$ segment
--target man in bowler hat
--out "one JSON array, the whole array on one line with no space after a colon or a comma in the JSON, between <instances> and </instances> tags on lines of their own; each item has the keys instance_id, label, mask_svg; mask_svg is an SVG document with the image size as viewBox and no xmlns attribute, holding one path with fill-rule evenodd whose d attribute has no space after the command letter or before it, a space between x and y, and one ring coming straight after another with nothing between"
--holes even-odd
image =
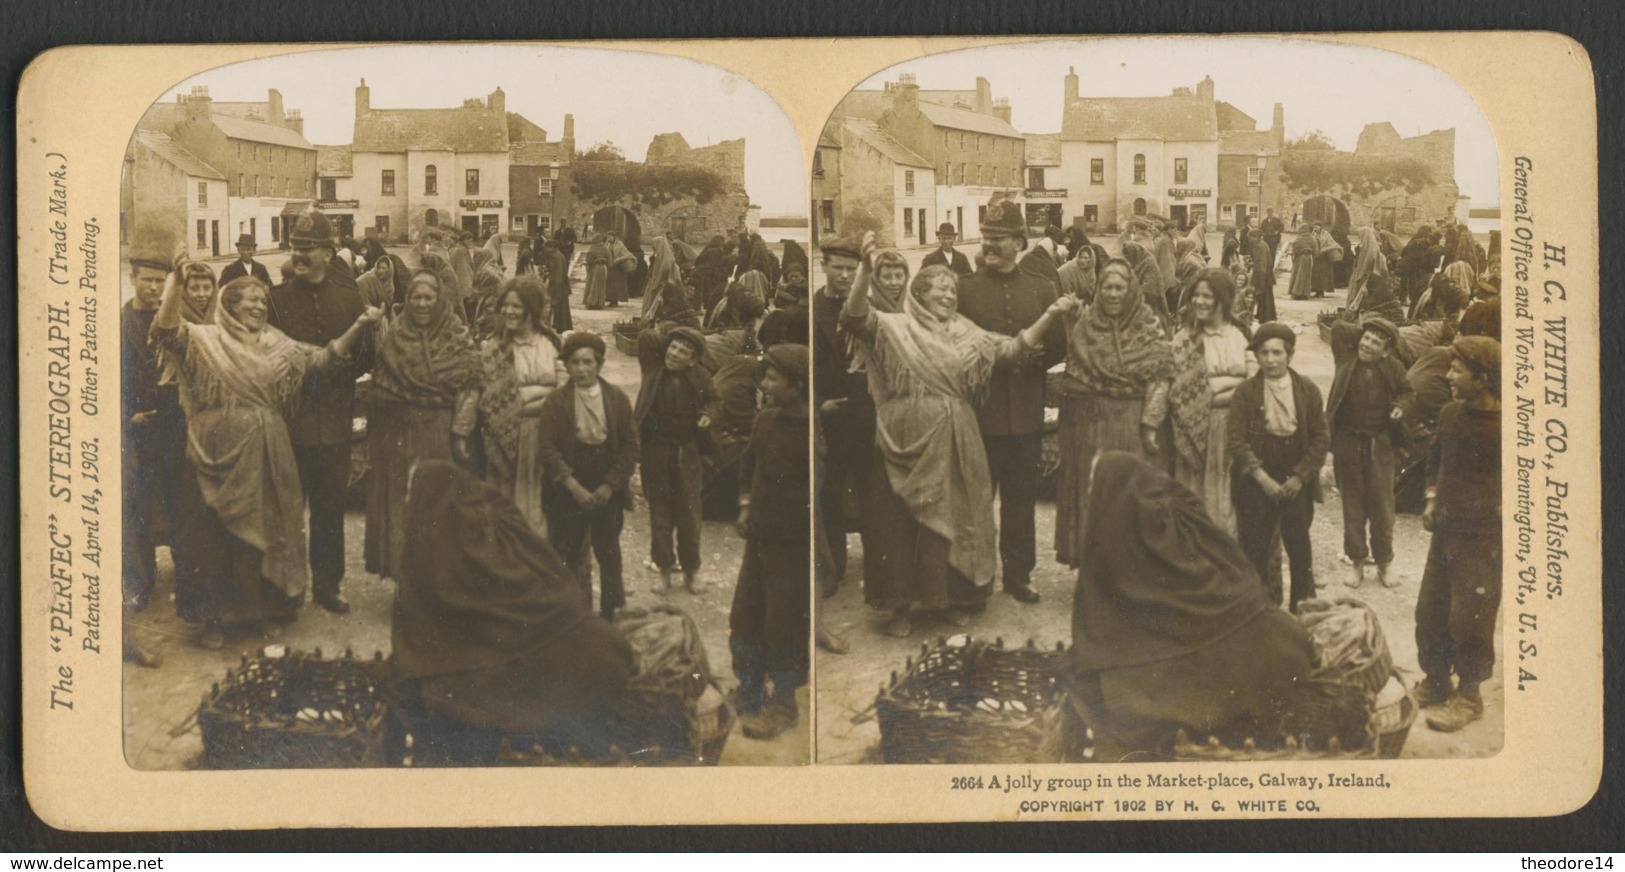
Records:
<instances>
[{"instance_id":1,"label":"man in bowler hat","mask_svg":"<svg viewBox=\"0 0 1625 872\"><path fill-rule=\"evenodd\" d=\"M944 222L938 227L937 236L939 247L925 256L922 262L921 268L934 265L948 266L961 279L975 272L967 257L955 249L957 231L952 223Z\"/></svg>"},{"instance_id":2,"label":"man in bowler hat","mask_svg":"<svg viewBox=\"0 0 1625 872\"><path fill-rule=\"evenodd\" d=\"M236 279L250 275L260 280L269 288L272 284L268 270L264 265L254 260L257 247L254 237L245 233L240 235L236 245L239 256L238 260L234 261L223 269L219 281L221 287Z\"/></svg>"},{"instance_id":3,"label":"man in bowler hat","mask_svg":"<svg viewBox=\"0 0 1625 872\"><path fill-rule=\"evenodd\" d=\"M340 590L345 571L344 496L350 477L350 459L356 376L371 369L372 344L362 341L352 353L352 368L305 382L297 411L288 424L304 495L309 508L309 548L314 601L327 610L341 615L350 609ZM314 208L299 215L290 234L292 276L270 291L269 323L297 341L322 346L342 335L365 308L355 282L334 268L334 252L330 220Z\"/></svg>"}]
</instances>

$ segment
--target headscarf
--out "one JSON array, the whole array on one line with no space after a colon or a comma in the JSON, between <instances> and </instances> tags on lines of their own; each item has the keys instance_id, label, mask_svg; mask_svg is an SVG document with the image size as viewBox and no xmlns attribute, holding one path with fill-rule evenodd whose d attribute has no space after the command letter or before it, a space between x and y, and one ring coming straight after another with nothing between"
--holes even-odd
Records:
<instances>
[{"instance_id":1,"label":"headscarf","mask_svg":"<svg viewBox=\"0 0 1625 872\"><path fill-rule=\"evenodd\" d=\"M1197 222L1190 230L1185 238L1193 243L1197 252L1206 260L1208 253L1206 238L1207 230L1205 222Z\"/></svg>"},{"instance_id":2,"label":"headscarf","mask_svg":"<svg viewBox=\"0 0 1625 872\"><path fill-rule=\"evenodd\" d=\"M1103 272L1117 271L1128 280L1128 291L1122 302L1122 312L1114 317L1106 313L1099 293L1072 323L1068 332L1069 355L1064 384L1070 389L1080 392L1122 398L1143 396L1151 383L1169 379L1173 374L1172 350L1164 332L1163 323L1148 304L1131 266L1124 260L1112 260Z\"/></svg>"},{"instance_id":3,"label":"headscarf","mask_svg":"<svg viewBox=\"0 0 1625 872\"><path fill-rule=\"evenodd\" d=\"M903 311L904 299L909 293L909 267L906 259L894 249L886 249L875 253L870 281L869 296L870 305L878 312L893 313ZM892 295L880 286L879 279L880 273L883 267L901 267L905 276L903 286Z\"/></svg>"},{"instance_id":4,"label":"headscarf","mask_svg":"<svg viewBox=\"0 0 1625 872\"><path fill-rule=\"evenodd\" d=\"M1091 473L1072 626L1074 669L1087 673L1166 661L1204 648L1236 631L1268 607L1256 573L1233 538L1210 519L1202 499L1164 473L1130 453L1109 450L1098 455Z\"/></svg>"},{"instance_id":5,"label":"headscarf","mask_svg":"<svg viewBox=\"0 0 1625 872\"><path fill-rule=\"evenodd\" d=\"M1367 225L1360 230L1360 248L1351 271L1349 286L1351 290L1351 308L1356 308L1367 281L1373 275L1379 273L1386 275L1388 271L1386 258L1382 253L1376 228Z\"/></svg>"},{"instance_id":6,"label":"headscarf","mask_svg":"<svg viewBox=\"0 0 1625 872\"><path fill-rule=\"evenodd\" d=\"M804 276L809 273L809 261L807 253L795 240L783 240L784 251L781 261L781 271L786 274L795 266L799 266Z\"/></svg>"},{"instance_id":7,"label":"headscarf","mask_svg":"<svg viewBox=\"0 0 1625 872\"><path fill-rule=\"evenodd\" d=\"M594 620L582 606L577 579L559 557L531 527L517 507L498 488L445 461L427 460L415 464L408 489L405 546L392 617L392 663L397 675L407 678L465 674L514 662L548 648L582 624ZM633 656L626 645L622 663L583 663L583 671L628 677ZM555 652L561 659L584 654L562 647Z\"/></svg>"},{"instance_id":8,"label":"headscarf","mask_svg":"<svg viewBox=\"0 0 1625 872\"><path fill-rule=\"evenodd\" d=\"M418 327L406 307L390 320L379 336L374 374L374 389L392 401L420 407L449 406L460 392L476 386L481 378L480 360L467 328L442 290L438 295L429 325Z\"/></svg>"},{"instance_id":9,"label":"headscarf","mask_svg":"<svg viewBox=\"0 0 1625 872\"><path fill-rule=\"evenodd\" d=\"M1104 253L1100 248L1085 241L1074 253L1072 258L1058 268L1057 273L1060 280L1062 292L1075 297L1085 304L1092 301L1105 260ZM1081 256L1083 251L1089 251L1091 263L1087 268L1081 262Z\"/></svg>"},{"instance_id":10,"label":"headscarf","mask_svg":"<svg viewBox=\"0 0 1625 872\"><path fill-rule=\"evenodd\" d=\"M1167 310L1167 303L1163 292L1165 277L1155 261L1141 243L1126 240L1122 245L1123 260L1132 267L1134 280L1143 300L1150 306L1161 322L1165 332L1171 330L1172 316ZM1100 273L1103 279L1105 262L1101 262ZM1096 285L1098 294L1099 278Z\"/></svg>"},{"instance_id":11,"label":"headscarf","mask_svg":"<svg viewBox=\"0 0 1625 872\"><path fill-rule=\"evenodd\" d=\"M682 288L681 272L672 245L664 236L655 238L653 245L653 253L649 266L648 276L643 291L643 304L642 315L646 320L652 316L660 305L663 293L670 284Z\"/></svg>"},{"instance_id":12,"label":"headscarf","mask_svg":"<svg viewBox=\"0 0 1625 872\"><path fill-rule=\"evenodd\" d=\"M219 288L218 281L212 269L206 264L192 262L186 264L183 269L173 272L171 276L180 277L183 309L182 315L188 323L197 324L213 323L213 310L218 306L219 296ZM196 305L187 291L186 286L194 276L208 278L213 289L209 300L201 306Z\"/></svg>"}]
</instances>

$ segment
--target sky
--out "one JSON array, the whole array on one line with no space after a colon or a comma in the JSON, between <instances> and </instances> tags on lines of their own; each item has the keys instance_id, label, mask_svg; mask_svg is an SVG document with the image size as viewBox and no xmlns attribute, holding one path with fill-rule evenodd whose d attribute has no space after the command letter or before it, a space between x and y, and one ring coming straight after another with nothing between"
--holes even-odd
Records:
<instances>
[{"instance_id":1,"label":"sky","mask_svg":"<svg viewBox=\"0 0 1625 872\"><path fill-rule=\"evenodd\" d=\"M208 85L211 98L218 101L264 101L269 87L281 91L285 107L303 112L306 138L314 144L343 145L352 142L355 86L365 77L374 108L452 108L471 97L483 98L501 86L508 111L521 114L547 131L550 141L562 135L564 113L574 114L577 148L585 149L600 141L614 142L631 160L641 160L655 134L676 131L695 147L741 137L746 139L746 191L766 215L806 213L807 172L795 130L776 102L753 84L722 69L686 59L634 52L546 46L460 45L418 45L311 51L230 65L206 72L169 88L159 99L164 103L195 85Z\"/></svg>"},{"instance_id":2,"label":"sky","mask_svg":"<svg viewBox=\"0 0 1625 872\"><path fill-rule=\"evenodd\" d=\"M1472 98L1437 68L1412 58L1379 49L1291 40L1238 37L1149 37L1032 43L965 50L936 55L893 67L863 83L862 88L879 88L902 72L914 72L921 89L974 89L978 74L990 80L992 96L1010 99L1013 126L1027 134L1060 132L1064 78L1070 65L1080 78L1079 95L1106 97L1163 96L1179 85L1192 87L1206 75L1214 78L1216 98L1231 103L1258 120L1260 129L1270 126L1274 102L1283 103L1287 138L1319 129L1341 149L1351 150L1366 123L1389 121L1403 137L1451 127L1456 128L1456 178L1459 189L1476 205L1500 202L1496 146L1488 123Z\"/></svg>"}]
</instances>

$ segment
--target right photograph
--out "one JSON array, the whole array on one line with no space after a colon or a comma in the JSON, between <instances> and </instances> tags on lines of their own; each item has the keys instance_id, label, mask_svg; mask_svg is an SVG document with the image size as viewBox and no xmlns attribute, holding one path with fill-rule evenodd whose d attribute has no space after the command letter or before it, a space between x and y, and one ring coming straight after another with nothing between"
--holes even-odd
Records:
<instances>
[{"instance_id":1,"label":"right photograph","mask_svg":"<svg viewBox=\"0 0 1625 872\"><path fill-rule=\"evenodd\" d=\"M881 71L845 97L821 132L811 174L813 389L818 434L816 756L822 764L1225 761L1488 757L1501 751L1507 663L1502 640L1500 301L1501 202L1495 137L1474 99L1438 69L1397 52L1284 39L1135 37L1026 43L938 54Z\"/></svg>"}]
</instances>

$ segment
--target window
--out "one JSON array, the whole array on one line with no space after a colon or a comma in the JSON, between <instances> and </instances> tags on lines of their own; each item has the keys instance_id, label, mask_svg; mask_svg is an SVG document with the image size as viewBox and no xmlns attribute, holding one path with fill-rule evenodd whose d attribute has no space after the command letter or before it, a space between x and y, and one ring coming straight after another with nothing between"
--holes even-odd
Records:
<instances>
[{"instance_id":1,"label":"window","mask_svg":"<svg viewBox=\"0 0 1625 872\"><path fill-rule=\"evenodd\" d=\"M257 143L251 145L251 160L255 162L259 161L259 147Z\"/></svg>"},{"instance_id":2,"label":"window","mask_svg":"<svg viewBox=\"0 0 1625 872\"><path fill-rule=\"evenodd\" d=\"M246 196L245 177L243 173L238 173L237 178L236 190L238 196Z\"/></svg>"},{"instance_id":3,"label":"window","mask_svg":"<svg viewBox=\"0 0 1625 872\"><path fill-rule=\"evenodd\" d=\"M978 222L979 226L986 222L987 206L985 205L978 206Z\"/></svg>"},{"instance_id":4,"label":"window","mask_svg":"<svg viewBox=\"0 0 1625 872\"><path fill-rule=\"evenodd\" d=\"M248 235L257 239L257 218L251 217L248 221Z\"/></svg>"},{"instance_id":5,"label":"window","mask_svg":"<svg viewBox=\"0 0 1625 872\"><path fill-rule=\"evenodd\" d=\"M388 196L392 196L396 194L395 185L395 174L393 170L381 170L381 195ZM324 199L326 194L328 180L323 180Z\"/></svg>"},{"instance_id":6,"label":"window","mask_svg":"<svg viewBox=\"0 0 1625 872\"><path fill-rule=\"evenodd\" d=\"M437 195L438 183L438 174L437 167L431 164L426 166L424 172L424 195Z\"/></svg>"},{"instance_id":7,"label":"window","mask_svg":"<svg viewBox=\"0 0 1625 872\"><path fill-rule=\"evenodd\" d=\"M546 235L551 232L551 216L538 216L536 224L537 231L541 234Z\"/></svg>"},{"instance_id":8,"label":"window","mask_svg":"<svg viewBox=\"0 0 1625 872\"><path fill-rule=\"evenodd\" d=\"M1221 217L1226 218L1233 217L1234 209L1232 205L1227 204L1222 206L1221 211Z\"/></svg>"},{"instance_id":9,"label":"window","mask_svg":"<svg viewBox=\"0 0 1625 872\"><path fill-rule=\"evenodd\" d=\"M374 227L377 234L381 236L386 236L389 232L390 225L389 216L384 215L375 216Z\"/></svg>"},{"instance_id":10,"label":"window","mask_svg":"<svg viewBox=\"0 0 1625 872\"><path fill-rule=\"evenodd\" d=\"M284 166L287 166L289 164L290 156L290 150L285 148L282 152Z\"/></svg>"},{"instance_id":11,"label":"window","mask_svg":"<svg viewBox=\"0 0 1625 872\"><path fill-rule=\"evenodd\" d=\"M1098 206L1094 205L1086 205L1084 208L1084 221L1086 225L1098 224Z\"/></svg>"},{"instance_id":12,"label":"window","mask_svg":"<svg viewBox=\"0 0 1625 872\"><path fill-rule=\"evenodd\" d=\"M962 162L959 166L959 180L961 185L968 184L967 169L967 164Z\"/></svg>"},{"instance_id":13,"label":"window","mask_svg":"<svg viewBox=\"0 0 1625 872\"><path fill-rule=\"evenodd\" d=\"M270 223L272 240L276 242L280 242L282 238L281 233L281 226L280 217L273 215L270 219Z\"/></svg>"},{"instance_id":14,"label":"window","mask_svg":"<svg viewBox=\"0 0 1625 872\"><path fill-rule=\"evenodd\" d=\"M275 156L275 147L268 146L266 150L266 158L268 164L273 164Z\"/></svg>"},{"instance_id":15,"label":"window","mask_svg":"<svg viewBox=\"0 0 1625 872\"><path fill-rule=\"evenodd\" d=\"M1028 181L1027 188L1030 190L1045 190L1045 175L1044 168L1038 167L1033 167L1028 169Z\"/></svg>"},{"instance_id":16,"label":"window","mask_svg":"<svg viewBox=\"0 0 1625 872\"><path fill-rule=\"evenodd\" d=\"M543 196L550 197L555 195L555 181L550 178L543 178L538 180L538 196Z\"/></svg>"},{"instance_id":17,"label":"window","mask_svg":"<svg viewBox=\"0 0 1625 872\"><path fill-rule=\"evenodd\" d=\"M905 238L913 236L914 231L914 215L912 209L906 208L902 210L903 224L903 235Z\"/></svg>"},{"instance_id":18,"label":"window","mask_svg":"<svg viewBox=\"0 0 1625 872\"><path fill-rule=\"evenodd\" d=\"M1104 185L1104 160L1100 158L1096 158L1090 160L1090 180L1092 185Z\"/></svg>"},{"instance_id":19,"label":"window","mask_svg":"<svg viewBox=\"0 0 1625 872\"><path fill-rule=\"evenodd\" d=\"M511 224L511 230L515 232L524 232L526 219L524 215L512 215Z\"/></svg>"},{"instance_id":20,"label":"window","mask_svg":"<svg viewBox=\"0 0 1625 872\"><path fill-rule=\"evenodd\" d=\"M975 142L977 154L982 152L982 146L984 137L979 135L975 137Z\"/></svg>"},{"instance_id":21,"label":"window","mask_svg":"<svg viewBox=\"0 0 1625 872\"><path fill-rule=\"evenodd\" d=\"M255 174L252 178L251 196L259 197L260 191L260 174Z\"/></svg>"},{"instance_id":22,"label":"window","mask_svg":"<svg viewBox=\"0 0 1625 872\"><path fill-rule=\"evenodd\" d=\"M1255 166L1247 168L1247 186L1252 187L1257 187L1261 186L1262 170Z\"/></svg>"},{"instance_id":23,"label":"window","mask_svg":"<svg viewBox=\"0 0 1625 872\"><path fill-rule=\"evenodd\" d=\"M820 227L822 232L832 233L836 232L834 204L834 201L830 199L825 199L820 202Z\"/></svg>"},{"instance_id":24,"label":"window","mask_svg":"<svg viewBox=\"0 0 1625 872\"><path fill-rule=\"evenodd\" d=\"M207 188L207 183L200 180L197 184L197 206L200 208L206 208L208 205Z\"/></svg>"},{"instance_id":25,"label":"window","mask_svg":"<svg viewBox=\"0 0 1625 872\"><path fill-rule=\"evenodd\" d=\"M1415 207L1405 207L1402 212L1402 220L1406 222L1414 222L1417 218L1417 213Z\"/></svg>"},{"instance_id":26,"label":"window","mask_svg":"<svg viewBox=\"0 0 1625 872\"><path fill-rule=\"evenodd\" d=\"M202 219L198 219L196 223L196 231L197 247L201 249L207 245L207 225L206 221Z\"/></svg>"},{"instance_id":27,"label":"window","mask_svg":"<svg viewBox=\"0 0 1625 872\"><path fill-rule=\"evenodd\" d=\"M500 230L500 216L493 214L480 215L480 238L488 238L497 234Z\"/></svg>"},{"instance_id":28,"label":"window","mask_svg":"<svg viewBox=\"0 0 1625 872\"><path fill-rule=\"evenodd\" d=\"M237 142L235 146L236 156L237 162L242 162L244 151L242 142Z\"/></svg>"},{"instance_id":29,"label":"window","mask_svg":"<svg viewBox=\"0 0 1625 872\"><path fill-rule=\"evenodd\" d=\"M915 193L915 174L913 170L904 170L904 187L906 196L913 196Z\"/></svg>"},{"instance_id":30,"label":"window","mask_svg":"<svg viewBox=\"0 0 1625 872\"><path fill-rule=\"evenodd\" d=\"M1174 162L1174 182L1177 184L1183 184L1188 182L1188 160L1185 158L1176 158Z\"/></svg>"},{"instance_id":31,"label":"window","mask_svg":"<svg viewBox=\"0 0 1625 872\"><path fill-rule=\"evenodd\" d=\"M1146 184L1146 160L1144 154L1135 154L1133 161L1133 180L1135 184Z\"/></svg>"},{"instance_id":32,"label":"window","mask_svg":"<svg viewBox=\"0 0 1625 872\"><path fill-rule=\"evenodd\" d=\"M321 187L320 201L333 201L337 199L336 194L336 179L323 179L320 181ZM385 194L392 193L392 179L386 179L384 191Z\"/></svg>"},{"instance_id":33,"label":"window","mask_svg":"<svg viewBox=\"0 0 1625 872\"><path fill-rule=\"evenodd\" d=\"M824 171L821 151L815 150L813 161L812 174L812 178L824 178Z\"/></svg>"},{"instance_id":34,"label":"window","mask_svg":"<svg viewBox=\"0 0 1625 872\"><path fill-rule=\"evenodd\" d=\"M480 170L476 169L468 169L465 173L465 194L470 195L476 195L480 193Z\"/></svg>"},{"instance_id":35,"label":"window","mask_svg":"<svg viewBox=\"0 0 1625 872\"><path fill-rule=\"evenodd\" d=\"M1145 198L1137 198L1133 204L1133 214L1137 216L1142 216L1146 214L1147 210L1147 204Z\"/></svg>"},{"instance_id":36,"label":"window","mask_svg":"<svg viewBox=\"0 0 1625 872\"><path fill-rule=\"evenodd\" d=\"M966 148L965 135L963 132L960 132L958 138L958 145L962 151Z\"/></svg>"}]
</instances>

